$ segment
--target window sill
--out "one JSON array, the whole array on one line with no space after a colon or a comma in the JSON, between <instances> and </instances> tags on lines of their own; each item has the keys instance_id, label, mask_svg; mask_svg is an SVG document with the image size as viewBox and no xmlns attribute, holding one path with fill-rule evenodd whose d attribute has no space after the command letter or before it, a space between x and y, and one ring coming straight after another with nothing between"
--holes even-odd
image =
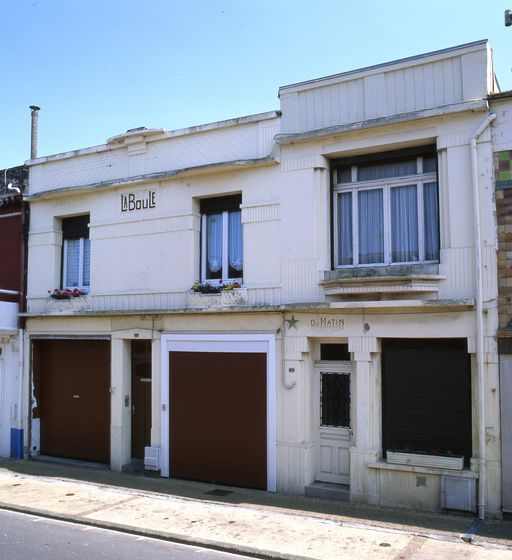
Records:
<instances>
[{"instance_id":1,"label":"window sill","mask_svg":"<svg viewBox=\"0 0 512 560\"><path fill-rule=\"evenodd\" d=\"M419 453L387 450L387 462L393 464L438 468L456 470L462 470L464 466L463 456L454 456L438 455Z\"/></svg>"},{"instance_id":2,"label":"window sill","mask_svg":"<svg viewBox=\"0 0 512 560\"><path fill-rule=\"evenodd\" d=\"M429 264L398 265L375 267L359 267L339 269L325 272L325 280L319 283L324 287L326 295L349 295L373 293L433 293L438 292L438 285L445 277L438 274L439 267L437 263Z\"/></svg>"},{"instance_id":3,"label":"window sill","mask_svg":"<svg viewBox=\"0 0 512 560\"><path fill-rule=\"evenodd\" d=\"M425 467L406 465L391 464L383 461L373 463L369 463L366 465L368 468L380 470L398 471L402 472L422 474L444 476L455 476L463 478L476 479L479 477L478 473L467 468L461 470L447 469L432 467Z\"/></svg>"}]
</instances>

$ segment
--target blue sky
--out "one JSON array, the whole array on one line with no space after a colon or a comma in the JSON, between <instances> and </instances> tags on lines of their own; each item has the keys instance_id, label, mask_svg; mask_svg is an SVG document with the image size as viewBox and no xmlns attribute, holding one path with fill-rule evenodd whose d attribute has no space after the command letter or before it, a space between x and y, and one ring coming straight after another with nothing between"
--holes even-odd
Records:
<instances>
[{"instance_id":1,"label":"blue sky","mask_svg":"<svg viewBox=\"0 0 512 560\"><path fill-rule=\"evenodd\" d=\"M387 0L308 0L0 0L2 86L0 90L0 169L23 163L30 155L30 104L40 105L39 156L105 143L105 139L138 126L173 129L280 108L277 93L279 86L488 38L494 51L495 68L502 90L512 89L512 27L504 27L504 10L512 7L512 2L473 0Z\"/></svg>"}]
</instances>

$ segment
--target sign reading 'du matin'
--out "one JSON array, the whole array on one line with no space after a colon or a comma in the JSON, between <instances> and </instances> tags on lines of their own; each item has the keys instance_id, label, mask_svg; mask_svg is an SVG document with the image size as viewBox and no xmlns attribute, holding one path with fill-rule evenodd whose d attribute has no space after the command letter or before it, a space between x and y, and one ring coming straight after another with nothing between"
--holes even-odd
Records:
<instances>
[{"instance_id":1,"label":"sign reading 'du matin'","mask_svg":"<svg viewBox=\"0 0 512 560\"><path fill-rule=\"evenodd\" d=\"M345 329L344 328L344 319L342 318L330 316L321 316L314 318L310 319L310 326L313 330L325 333L330 333Z\"/></svg>"},{"instance_id":2,"label":"sign reading 'du matin'","mask_svg":"<svg viewBox=\"0 0 512 560\"><path fill-rule=\"evenodd\" d=\"M157 199L155 190L144 190L140 191L120 193L120 209L122 213L124 213L152 209L156 208L156 203Z\"/></svg>"}]
</instances>

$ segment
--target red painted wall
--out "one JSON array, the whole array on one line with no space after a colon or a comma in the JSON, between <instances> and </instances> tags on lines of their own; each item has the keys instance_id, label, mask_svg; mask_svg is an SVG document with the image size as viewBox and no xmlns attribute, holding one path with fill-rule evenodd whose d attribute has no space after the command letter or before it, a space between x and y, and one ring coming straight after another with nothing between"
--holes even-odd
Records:
<instances>
[{"instance_id":1,"label":"red painted wall","mask_svg":"<svg viewBox=\"0 0 512 560\"><path fill-rule=\"evenodd\" d=\"M19 203L12 203L0 207L0 289L20 291L21 284L20 271L21 249L22 238L21 235L21 208ZM18 302L18 296L11 296L0 293L0 301L7 301ZM10 217L9 214L19 214Z\"/></svg>"}]
</instances>

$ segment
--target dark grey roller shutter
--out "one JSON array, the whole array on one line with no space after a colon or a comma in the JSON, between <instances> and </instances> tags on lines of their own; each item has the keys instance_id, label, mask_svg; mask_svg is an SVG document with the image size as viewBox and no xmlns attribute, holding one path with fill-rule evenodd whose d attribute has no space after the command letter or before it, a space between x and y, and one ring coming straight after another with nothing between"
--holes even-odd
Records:
<instances>
[{"instance_id":1,"label":"dark grey roller shutter","mask_svg":"<svg viewBox=\"0 0 512 560\"><path fill-rule=\"evenodd\" d=\"M435 340L387 340L383 342L382 383L383 429L383 451L390 449L409 449L413 451L421 451L445 453L450 450L453 454L464 455L467 465L472 454L471 421L471 387L470 364L466 341L462 339L437 339Z\"/></svg>"}]
</instances>

